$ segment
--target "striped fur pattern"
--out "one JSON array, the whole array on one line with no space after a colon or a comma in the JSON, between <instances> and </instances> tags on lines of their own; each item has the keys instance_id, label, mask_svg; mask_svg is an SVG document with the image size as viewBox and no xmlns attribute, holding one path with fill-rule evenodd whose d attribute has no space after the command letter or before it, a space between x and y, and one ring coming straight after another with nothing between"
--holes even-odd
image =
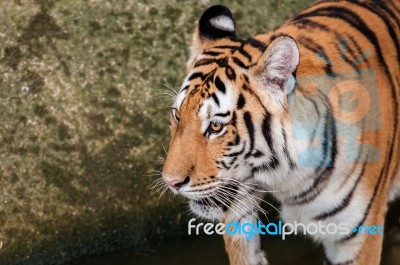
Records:
<instances>
[{"instance_id":1,"label":"striped fur pattern","mask_svg":"<svg viewBox=\"0 0 400 265\"><path fill-rule=\"evenodd\" d=\"M400 79L400 2L396 0L380 1L321 1L295 16L277 30L246 39L236 37L236 27L230 10L223 6L212 6L202 16L194 34L190 58L187 64L187 76L173 104L170 116L171 140L163 171L163 179L171 185L173 191L189 198L192 210L200 216L215 220L249 222L257 220L260 198L260 190L273 191L273 195L281 202L281 216L286 222L319 223L343 223L350 229L362 225L383 225L388 203L400 195L400 176L399 163L400 141L399 125ZM379 264L382 245L382 235L368 236L351 232L345 235L331 235L317 234L312 237L325 247L325 265L358 265ZM256 237L248 241L240 237L224 236L225 242L231 265L267 264L267 260L260 248L260 239ZM375 103L376 109L365 116L365 112L340 112L337 102L340 94L347 92L357 94L358 108L368 110ZM333 86L336 92L313 85L322 79ZM377 94L373 97L357 84L371 84ZM300 131L305 131L305 137L295 136ZM320 151L308 153L303 151L315 148ZM342 126L346 121L351 123L350 127ZM351 135L345 129L351 128Z\"/></svg>"}]
</instances>

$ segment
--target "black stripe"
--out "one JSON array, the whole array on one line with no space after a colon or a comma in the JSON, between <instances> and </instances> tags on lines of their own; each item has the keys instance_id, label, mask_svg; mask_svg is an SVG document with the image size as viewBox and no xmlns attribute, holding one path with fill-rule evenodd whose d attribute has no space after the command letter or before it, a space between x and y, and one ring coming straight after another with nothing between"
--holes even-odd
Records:
<instances>
[{"instance_id":1,"label":"black stripe","mask_svg":"<svg viewBox=\"0 0 400 265\"><path fill-rule=\"evenodd\" d=\"M337 134L336 127L337 129L336 121L335 117L333 115L330 111L333 109L331 105L327 96L322 94L322 95L325 99L327 105L326 118L326 123L324 133L323 143L323 147L325 159L325 161L321 162L321 167L326 168L335 168L337 152L338 152L338 143L336 138Z\"/></svg>"},{"instance_id":2,"label":"black stripe","mask_svg":"<svg viewBox=\"0 0 400 265\"><path fill-rule=\"evenodd\" d=\"M228 170L229 169L231 168L227 165L226 165L224 161L220 161L220 163L224 168Z\"/></svg>"},{"instance_id":3,"label":"black stripe","mask_svg":"<svg viewBox=\"0 0 400 265\"><path fill-rule=\"evenodd\" d=\"M243 49L244 44L243 42L242 46L239 47L237 51L241 53L243 56L247 58L250 63L252 61L252 57L248 52Z\"/></svg>"},{"instance_id":4,"label":"black stripe","mask_svg":"<svg viewBox=\"0 0 400 265\"><path fill-rule=\"evenodd\" d=\"M374 13L380 17L386 28L391 38L393 43L396 47L397 57L399 63L400 61L400 52L399 41L396 36L396 34L393 29L394 28L392 27L397 25L392 25L389 20L385 13L382 12L382 8L386 11L391 11L386 8L383 7L383 5L378 5L379 1L378 0L376 4L374 3L375 6L371 6L371 4L367 2L352 2L352 3L362 7L369 10L370 12Z\"/></svg>"},{"instance_id":5,"label":"black stripe","mask_svg":"<svg viewBox=\"0 0 400 265\"><path fill-rule=\"evenodd\" d=\"M230 122L232 126L236 128L236 124L237 118L236 112L234 110L232 117L231 122Z\"/></svg>"},{"instance_id":6,"label":"black stripe","mask_svg":"<svg viewBox=\"0 0 400 265\"><path fill-rule=\"evenodd\" d=\"M277 157L276 151L274 149L271 131L271 114L267 111L262 122L261 127L262 133L266 141L271 153L271 156L268 161L269 162L263 163L259 166L254 167L252 170L253 173L257 172L273 170L276 169L279 165L279 161Z\"/></svg>"},{"instance_id":7,"label":"black stripe","mask_svg":"<svg viewBox=\"0 0 400 265\"><path fill-rule=\"evenodd\" d=\"M349 193L347 194L340 204L333 209L328 211L326 211L314 217L313 219L318 221L321 220L327 219L327 218L337 214L344 210L350 203L353 196L354 192L358 186L362 177L365 172L365 162L363 168L364 169L362 169L353 186Z\"/></svg>"},{"instance_id":8,"label":"black stripe","mask_svg":"<svg viewBox=\"0 0 400 265\"><path fill-rule=\"evenodd\" d=\"M218 90L224 94L226 93L226 89L224 84L218 76L214 79L216 80L214 81L216 86Z\"/></svg>"},{"instance_id":9,"label":"black stripe","mask_svg":"<svg viewBox=\"0 0 400 265\"><path fill-rule=\"evenodd\" d=\"M227 45L221 45L213 47L213 49L225 49L236 50L240 47L239 46Z\"/></svg>"},{"instance_id":10,"label":"black stripe","mask_svg":"<svg viewBox=\"0 0 400 265\"><path fill-rule=\"evenodd\" d=\"M223 155L223 156L228 157L233 157L241 155L245 150L246 144L246 143L244 140L243 147L241 148L242 149L236 152Z\"/></svg>"},{"instance_id":11,"label":"black stripe","mask_svg":"<svg viewBox=\"0 0 400 265\"><path fill-rule=\"evenodd\" d=\"M234 143L234 145L238 145L240 142L241 138L238 134L235 138Z\"/></svg>"},{"instance_id":12,"label":"black stripe","mask_svg":"<svg viewBox=\"0 0 400 265\"><path fill-rule=\"evenodd\" d=\"M235 158L234 156L232 160L229 164L229 167L232 167L238 158L237 156Z\"/></svg>"},{"instance_id":13,"label":"black stripe","mask_svg":"<svg viewBox=\"0 0 400 265\"><path fill-rule=\"evenodd\" d=\"M374 191L370 199L366 209L364 212L363 218L360 221L356 226L357 227L359 227L364 224L366 219L367 219L370 209L375 198L379 189L380 183L382 182L383 178L383 174L381 174L374 188ZM339 240L340 243L350 240L358 235L358 232L351 231L353 232Z\"/></svg>"},{"instance_id":14,"label":"black stripe","mask_svg":"<svg viewBox=\"0 0 400 265\"><path fill-rule=\"evenodd\" d=\"M249 77L245 74L241 75L243 76L244 80L248 86L249 82Z\"/></svg>"},{"instance_id":15,"label":"black stripe","mask_svg":"<svg viewBox=\"0 0 400 265\"><path fill-rule=\"evenodd\" d=\"M204 82L210 82L214 77L217 70L217 68L213 69L210 73L208 73L204 79Z\"/></svg>"},{"instance_id":16,"label":"black stripe","mask_svg":"<svg viewBox=\"0 0 400 265\"><path fill-rule=\"evenodd\" d=\"M263 43L253 38L249 38L246 40L246 44L248 44L262 52L264 52L266 48L266 45Z\"/></svg>"},{"instance_id":17,"label":"black stripe","mask_svg":"<svg viewBox=\"0 0 400 265\"><path fill-rule=\"evenodd\" d=\"M249 143L250 147L248 152L246 153L245 158L248 158L251 154L254 148L255 134L254 126L250 112L245 112L243 116L244 121L248 132L249 138Z\"/></svg>"},{"instance_id":18,"label":"black stripe","mask_svg":"<svg viewBox=\"0 0 400 265\"><path fill-rule=\"evenodd\" d=\"M331 28L327 26L307 18L304 18L300 20L297 20L293 22L295 26L301 29L312 29L316 28L323 31L328 32L332 32L332 30Z\"/></svg>"},{"instance_id":19,"label":"black stripe","mask_svg":"<svg viewBox=\"0 0 400 265\"><path fill-rule=\"evenodd\" d=\"M239 66L240 67L246 69L250 68L244 64L241 60L236 57L232 57L233 62Z\"/></svg>"},{"instance_id":20,"label":"black stripe","mask_svg":"<svg viewBox=\"0 0 400 265\"><path fill-rule=\"evenodd\" d=\"M282 130L281 131L283 135L284 143L283 150L286 157L287 158L290 169L293 169L295 165L295 164L290 155L288 151L287 144L287 138L286 131L284 129L283 124L281 121L281 126Z\"/></svg>"},{"instance_id":21,"label":"black stripe","mask_svg":"<svg viewBox=\"0 0 400 265\"><path fill-rule=\"evenodd\" d=\"M192 97L197 94L200 90L200 88L199 87L195 87L195 88L191 90L188 97L190 97L188 98Z\"/></svg>"},{"instance_id":22,"label":"black stripe","mask_svg":"<svg viewBox=\"0 0 400 265\"><path fill-rule=\"evenodd\" d=\"M229 111L228 111L224 113L216 113L215 116L224 117L229 116L231 112Z\"/></svg>"},{"instance_id":23,"label":"black stripe","mask_svg":"<svg viewBox=\"0 0 400 265\"><path fill-rule=\"evenodd\" d=\"M181 89L181 92L187 90L190 86L191 85L187 85Z\"/></svg>"},{"instance_id":24,"label":"black stripe","mask_svg":"<svg viewBox=\"0 0 400 265\"><path fill-rule=\"evenodd\" d=\"M279 160L278 162L276 152L274 149L272 137L271 128L271 114L267 112L266 113L262 122L261 129L262 127L262 133L267 143L268 147L270 150L271 154L276 160L279 165Z\"/></svg>"},{"instance_id":25,"label":"black stripe","mask_svg":"<svg viewBox=\"0 0 400 265\"><path fill-rule=\"evenodd\" d=\"M190 81L191 81L197 78L201 78L203 81L206 77L206 75L204 73L200 72L196 72L192 74L188 79Z\"/></svg>"},{"instance_id":26,"label":"black stripe","mask_svg":"<svg viewBox=\"0 0 400 265\"><path fill-rule=\"evenodd\" d=\"M265 162L258 166L254 166L252 169L252 173L269 171L276 169L276 168L279 164L279 162L276 156L271 156L273 157L270 157L269 161Z\"/></svg>"},{"instance_id":27,"label":"black stripe","mask_svg":"<svg viewBox=\"0 0 400 265\"><path fill-rule=\"evenodd\" d=\"M218 66L221 68L225 68L228 64L228 60L225 56L225 58L221 58L223 59L218 60Z\"/></svg>"},{"instance_id":28,"label":"black stripe","mask_svg":"<svg viewBox=\"0 0 400 265\"><path fill-rule=\"evenodd\" d=\"M214 51L207 51L203 52L204 55L217 56L221 54L222 54L222 52Z\"/></svg>"},{"instance_id":29,"label":"black stripe","mask_svg":"<svg viewBox=\"0 0 400 265\"><path fill-rule=\"evenodd\" d=\"M253 157L258 158L264 156L263 152L259 151L261 150L257 150L253 153Z\"/></svg>"},{"instance_id":30,"label":"black stripe","mask_svg":"<svg viewBox=\"0 0 400 265\"><path fill-rule=\"evenodd\" d=\"M332 68L332 64L323 47L310 38L306 37L303 36L298 39L298 43L301 44L307 49L319 56L324 60L326 64L324 69L327 75L331 77L335 77L337 75L333 72Z\"/></svg>"},{"instance_id":31,"label":"black stripe","mask_svg":"<svg viewBox=\"0 0 400 265\"><path fill-rule=\"evenodd\" d=\"M220 102L219 102L218 98L214 92L212 95L211 93L211 96L218 107L220 106Z\"/></svg>"},{"instance_id":32,"label":"black stripe","mask_svg":"<svg viewBox=\"0 0 400 265\"><path fill-rule=\"evenodd\" d=\"M277 157L276 156L272 156L271 160L268 163L268 167L272 170L277 169L275 168L279 166L279 161Z\"/></svg>"},{"instance_id":33,"label":"black stripe","mask_svg":"<svg viewBox=\"0 0 400 265\"><path fill-rule=\"evenodd\" d=\"M240 94L238 98L237 105L237 109L239 110L243 108L245 104L245 99L243 95L244 94Z\"/></svg>"},{"instance_id":34,"label":"black stripe","mask_svg":"<svg viewBox=\"0 0 400 265\"><path fill-rule=\"evenodd\" d=\"M228 141L228 146L235 146L240 144L240 136L238 135L236 135L235 139L233 141L229 142Z\"/></svg>"},{"instance_id":35,"label":"black stripe","mask_svg":"<svg viewBox=\"0 0 400 265\"><path fill-rule=\"evenodd\" d=\"M202 59L197 61L196 61L194 65L194 67L200 67L198 66L208 65L214 63L215 63L219 62L215 59Z\"/></svg>"},{"instance_id":36,"label":"black stripe","mask_svg":"<svg viewBox=\"0 0 400 265\"><path fill-rule=\"evenodd\" d=\"M333 171L331 168L326 168L314 181L313 183L307 190L303 191L297 195L293 196L291 196L287 202L288 204L293 205L305 204L315 199L321 193L329 178Z\"/></svg>"}]
</instances>

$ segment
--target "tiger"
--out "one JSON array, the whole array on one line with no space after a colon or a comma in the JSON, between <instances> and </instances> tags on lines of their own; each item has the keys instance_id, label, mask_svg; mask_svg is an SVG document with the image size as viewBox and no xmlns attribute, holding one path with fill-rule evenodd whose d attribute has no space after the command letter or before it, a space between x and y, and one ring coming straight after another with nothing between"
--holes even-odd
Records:
<instances>
[{"instance_id":1,"label":"tiger","mask_svg":"<svg viewBox=\"0 0 400 265\"><path fill-rule=\"evenodd\" d=\"M380 263L383 236L377 233L373 235L352 230L361 226L383 225L388 205L400 196L400 174L399 163L400 141L399 111L400 95L400 1L344 0L319 1L293 17L276 29L247 38L239 38L236 33L236 25L232 13L226 6L216 5L209 8L201 15L194 32L184 81L174 100L169 114L170 138L169 147L163 166L161 179L170 190L187 198L191 209L197 216L226 223L237 221L241 223L258 221L262 210L263 195L268 192L279 204L280 218L285 222L301 222L305 224L340 224L350 228L346 234L317 233L309 236L323 247L324 264L329 265L375 265ZM262 251L260 234L248 240L242 236L224 234L223 238L230 265L268 265L267 255Z\"/></svg>"}]
</instances>

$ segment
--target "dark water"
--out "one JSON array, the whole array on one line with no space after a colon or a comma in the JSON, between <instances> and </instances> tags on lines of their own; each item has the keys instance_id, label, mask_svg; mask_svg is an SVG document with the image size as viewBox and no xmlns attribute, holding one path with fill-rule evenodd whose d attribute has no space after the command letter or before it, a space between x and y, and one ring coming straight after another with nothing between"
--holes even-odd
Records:
<instances>
[{"instance_id":1,"label":"dark water","mask_svg":"<svg viewBox=\"0 0 400 265\"><path fill-rule=\"evenodd\" d=\"M171 265L169 264L180 265L186 264L195 265L228 265L228 260L224 248L222 237L212 236L192 236L194 237L172 240L168 240L154 245L147 249L142 251L128 250L119 251L107 254L103 256L98 256L79 260L68 265ZM263 248L267 251L270 264L275 265L322 265L322 250L309 240L301 237L293 237L284 241L279 238L272 238L264 239L263 244ZM388 243L385 246L382 265L400 265L400 245L396 244Z\"/></svg>"}]
</instances>

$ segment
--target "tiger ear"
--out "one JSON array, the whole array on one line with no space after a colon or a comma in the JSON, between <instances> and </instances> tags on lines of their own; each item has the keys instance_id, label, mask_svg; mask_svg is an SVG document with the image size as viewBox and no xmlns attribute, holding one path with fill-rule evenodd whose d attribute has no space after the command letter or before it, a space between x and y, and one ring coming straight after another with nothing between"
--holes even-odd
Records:
<instances>
[{"instance_id":1,"label":"tiger ear","mask_svg":"<svg viewBox=\"0 0 400 265\"><path fill-rule=\"evenodd\" d=\"M272 105L277 111L285 109L287 101L287 97L293 90L295 86L295 81L294 72L296 71L299 61L299 51L295 40L287 36L281 36L272 41L257 63L252 70L252 74L257 82L259 87L256 90L265 105Z\"/></svg>"},{"instance_id":2,"label":"tiger ear","mask_svg":"<svg viewBox=\"0 0 400 265\"><path fill-rule=\"evenodd\" d=\"M236 32L235 23L231 12L226 6L220 5L214 5L206 10L202 15L195 30L193 37L191 48L191 56L190 54L191 61L199 54L203 52L206 47L211 43L216 40L228 37L236 38Z\"/></svg>"}]
</instances>

